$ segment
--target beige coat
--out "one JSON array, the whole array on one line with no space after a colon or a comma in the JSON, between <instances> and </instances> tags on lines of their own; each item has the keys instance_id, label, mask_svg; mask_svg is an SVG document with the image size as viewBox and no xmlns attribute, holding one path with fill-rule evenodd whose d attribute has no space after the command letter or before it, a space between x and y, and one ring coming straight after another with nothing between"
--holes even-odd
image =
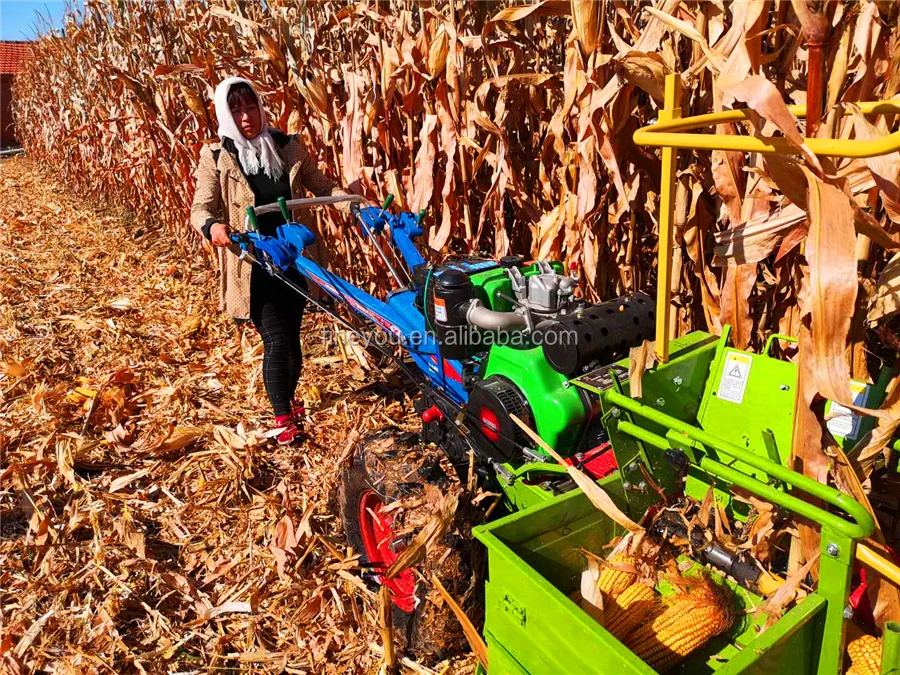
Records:
<instances>
[{"instance_id":1,"label":"beige coat","mask_svg":"<svg viewBox=\"0 0 900 675\"><path fill-rule=\"evenodd\" d=\"M234 231L244 231L246 207L255 205L255 197L234 156L217 142L203 147L195 173L196 185L191 212L191 225L200 232L210 218L227 222ZM286 136L272 128L271 132L279 147L289 171L292 198L301 198L307 190L317 197L347 193L320 172L311 156L305 149L296 135ZM249 319L251 262L238 259L239 249L235 247L231 252L221 248L216 248L219 273L219 308L233 318ZM309 212L298 211L294 218L309 226L319 235L314 222L309 222ZM342 212L349 213L349 203L336 205ZM217 150L218 161L214 158Z\"/></svg>"}]
</instances>

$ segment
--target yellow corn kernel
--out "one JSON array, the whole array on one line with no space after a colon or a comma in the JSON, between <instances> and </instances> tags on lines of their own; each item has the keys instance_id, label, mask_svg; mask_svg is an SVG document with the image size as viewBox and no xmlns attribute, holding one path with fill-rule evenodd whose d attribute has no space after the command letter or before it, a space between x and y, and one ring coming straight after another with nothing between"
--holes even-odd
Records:
<instances>
[{"instance_id":1,"label":"yellow corn kernel","mask_svg":"<svg viewBox=\"0 0 900 675\"><path fill-rule=\"evenodd\" d=\"M694 597L684 597L671 606L651 621L645 622L627 639L626 644L634 653L657 671L662 672L672 667L688 655L705 644L711 638L727 629L731 622L731 613L725 610L716 599L700 594Z\"/></svg>"},{"instance_id":2,"label":"yellow corn kernel","mask_svg":"<svg viewBox=\"0 0 900 675\"><path fill-rule=\"evenodd\" d=\"M605 628L618 639L622 640L661 607L660 603L651 587L643 583L638 582L633 584L609 602L605 609Z\"/></svg>"},{"instance_id":3,"label":"yellow corn kernel","mask_svg":"<svg viewBox=\"0 0 900 675\"><path fill-rule=\"evenodd\" d=\"M880 668L876 668L867 662L862 662L859 664L854 664L846 671L846 675L880 675Z\"/></svg>"},{"instance_id":4,"label":"yellow corn kernel","mask_svg":"<svg viewBox=\"0 0 900 675\"><path fill-rule=\"evenodd\" d=\"M636 571L631 571L627 569L621 569L624 567L634 566L637 560L634 556L624 553L618 553L609 560L609 565L602 570L598 580L598 586L601 591L611 597L614 598L631 585L636 580L637 576Z\"/></svg>"},{"instance_id":5,"label":"yellow corn kernel","mask_svg":"<svg viewBox=\"0 0 900 675\"><path fill-rule=\"evenodd\" d=\"M847 652L852 662L852 669L856 675L877 675L880 673L881 665L882 644L880 639L870 635L864 635L852 641L847 645Z\"/></svg>"},{"instance_id":6,"label":"yellow corn kernel","mask_svg":"<svg viewBox=\"0 0 900 675\"><path fill-rule=\"evenodd\" d=\"M862 661L858 663L854 663L846 672L846 675L880 675L880 668L873 665L867 661Z\"/></svg>"}]
</instances>

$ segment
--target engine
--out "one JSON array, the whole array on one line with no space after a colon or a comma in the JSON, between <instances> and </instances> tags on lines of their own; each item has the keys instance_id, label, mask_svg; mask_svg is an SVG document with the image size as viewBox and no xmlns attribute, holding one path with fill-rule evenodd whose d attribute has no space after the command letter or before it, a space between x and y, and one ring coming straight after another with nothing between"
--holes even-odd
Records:
<instances>
[{"instance_id":1,"label":"engine","mask_svg":"<svg viewBox=\"0 0 900 675\"><path fill-rule=\"evenodd\" d=\"M498 261L469 257L456 259L436 266L423 266L416 270L418 294L417 304L426 314L428 328L435 333L444 358L460 360L471 357L490 346L485 339L484 332L512 331L533 334L537 326L551 319L575 313L584 307L584 303L573 296L578 278L563 275L560 269L543 260L524 267L520 258L511 256Z\"/></svg>"},{"instance_id":2,"label":"engine","mask_svg":"<svg viewBox=\"0 0 900 675\"><path fill-rule=\"evenodd\" d=\"M654 303L643 292L598 304L586 303L575 295L578 277L564 274L561 264L540 261L526 265L517 256L495 260L467 257L416 269L417 304L426 316L426 327L435 335L443 358L463 361L470 395L465 410L481 454L495 462L514 461L530 443L510 416L514 415L539 432L543 439L565 456L592 449L583 446L592 442L592 419L596 413L586 392L569 384L571 379L626 357L629 349L655 337Z\"/></svg>"}]
</instances>

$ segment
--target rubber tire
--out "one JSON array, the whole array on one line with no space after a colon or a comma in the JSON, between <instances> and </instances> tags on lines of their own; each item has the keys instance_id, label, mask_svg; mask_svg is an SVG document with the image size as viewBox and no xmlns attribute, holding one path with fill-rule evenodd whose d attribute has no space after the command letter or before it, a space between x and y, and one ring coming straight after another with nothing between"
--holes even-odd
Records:
<instances>
[{"instance_id":1,"label":"rubber tire","mask_svg":"<svg viewBox=\"0 0 900 675\"><path fill-rule=\"evenodd\" d=\"M442 452L435 447L422 444L418 436L395 428L386 428L360 439L347 469L343 472L339 495L340 508L347 542L360 556L361 567L370 562L366 557L359 522L359 505L362 494L374 489L387 503L424 495L427 483L446 490L460 483L455 477L451 478L442 465ZM471 515L464 506L469 500L461 498L455 523L446 537L426 557L418 567L426 579L434 572L451 594L465 609L470 619L480 622L482 610L481 568L483 557L472 541L467 520ZM397 649L426 662L437 661L462 652L468 648L460 625L446 603L429 600L431 589L420 581L417 586L418 605L413 613L407 613L393 605L393 625ZM378 585L374 577L370 580L374 588Z\"/></svg>"}]
</instances>

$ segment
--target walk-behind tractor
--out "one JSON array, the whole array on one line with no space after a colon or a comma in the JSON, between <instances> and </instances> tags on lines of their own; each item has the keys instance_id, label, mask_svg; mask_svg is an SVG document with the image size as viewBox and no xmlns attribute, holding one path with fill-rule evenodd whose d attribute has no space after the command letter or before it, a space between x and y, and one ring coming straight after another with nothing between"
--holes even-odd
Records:
<instances>
[{"instance_id":1,"label":"walk-behind tractor","mask_svg":"<svg viewBox=\"0 0 900 675\"><path fill-rule=\"evenodd\" d=\"M359 217L359 198L297 200L248 210L248 232L234 237L243 250L278 276L291 265L360 317L394 337L403 356L396 361L417 385L421 431L416 437L389 430L362 439L342 485L341 501L347 534L370 577L390 590L400 636L408 648L434 649L444 625L421 593L423 575L403 564L429 555L408 556L415 524L398 520L398 510L417 502L444 507L448 481L480 482L502 500L504 516L473 528L488 554L485 590L472 593L479 566L471 544L455 538L432 519L424 524L425 538L445 544L433 567L453 567L467 578L455 590L483 600L483 630L490 674L659 673L676 666L689 673L843 673L852 660L854 673L900 672L900 627L888 623L880 640L870 635L855 641L863 628L873 633L857 560L895 584L900 570L865 541L875 526L868 510L850 496L786 468L791 449L798 375L796 365L773 354L775 335L760 355L731 347L728 325L719 337L700 332L669 340L671 231L676 146L780 153L792 150L779 139L674 133L706 124L746 119L743 110L679 120L676 79L670 78L660 122L635 134L638 143L663 147L658 301L640 293L596 304L578 299L578 280L557 262L457 257L435 265L426 261L413 242L423 234L420 214L369 211L357 220L399 287L380 301L303 256L315 238L309 229L291 222L290 209L348 199ZM798 525L815 527L821 542L817 566L791 567L789 552ZM812 151L835 156L882 154L900 148L898 133L880 147L865 148L846 141L808 141ZM639 396L633 396L629 351L655 339L659 363L642 373ZM871 419L849 416L829 426L839 442L850 446L871 428ZM256 214L279 209L287 221L272 238L253 232ZM859 383L869 407L879 406L891 373L885 371L875 383ZM859 104L865 113L900 112L900 104Z\"/></svg>"}]
</instances>

